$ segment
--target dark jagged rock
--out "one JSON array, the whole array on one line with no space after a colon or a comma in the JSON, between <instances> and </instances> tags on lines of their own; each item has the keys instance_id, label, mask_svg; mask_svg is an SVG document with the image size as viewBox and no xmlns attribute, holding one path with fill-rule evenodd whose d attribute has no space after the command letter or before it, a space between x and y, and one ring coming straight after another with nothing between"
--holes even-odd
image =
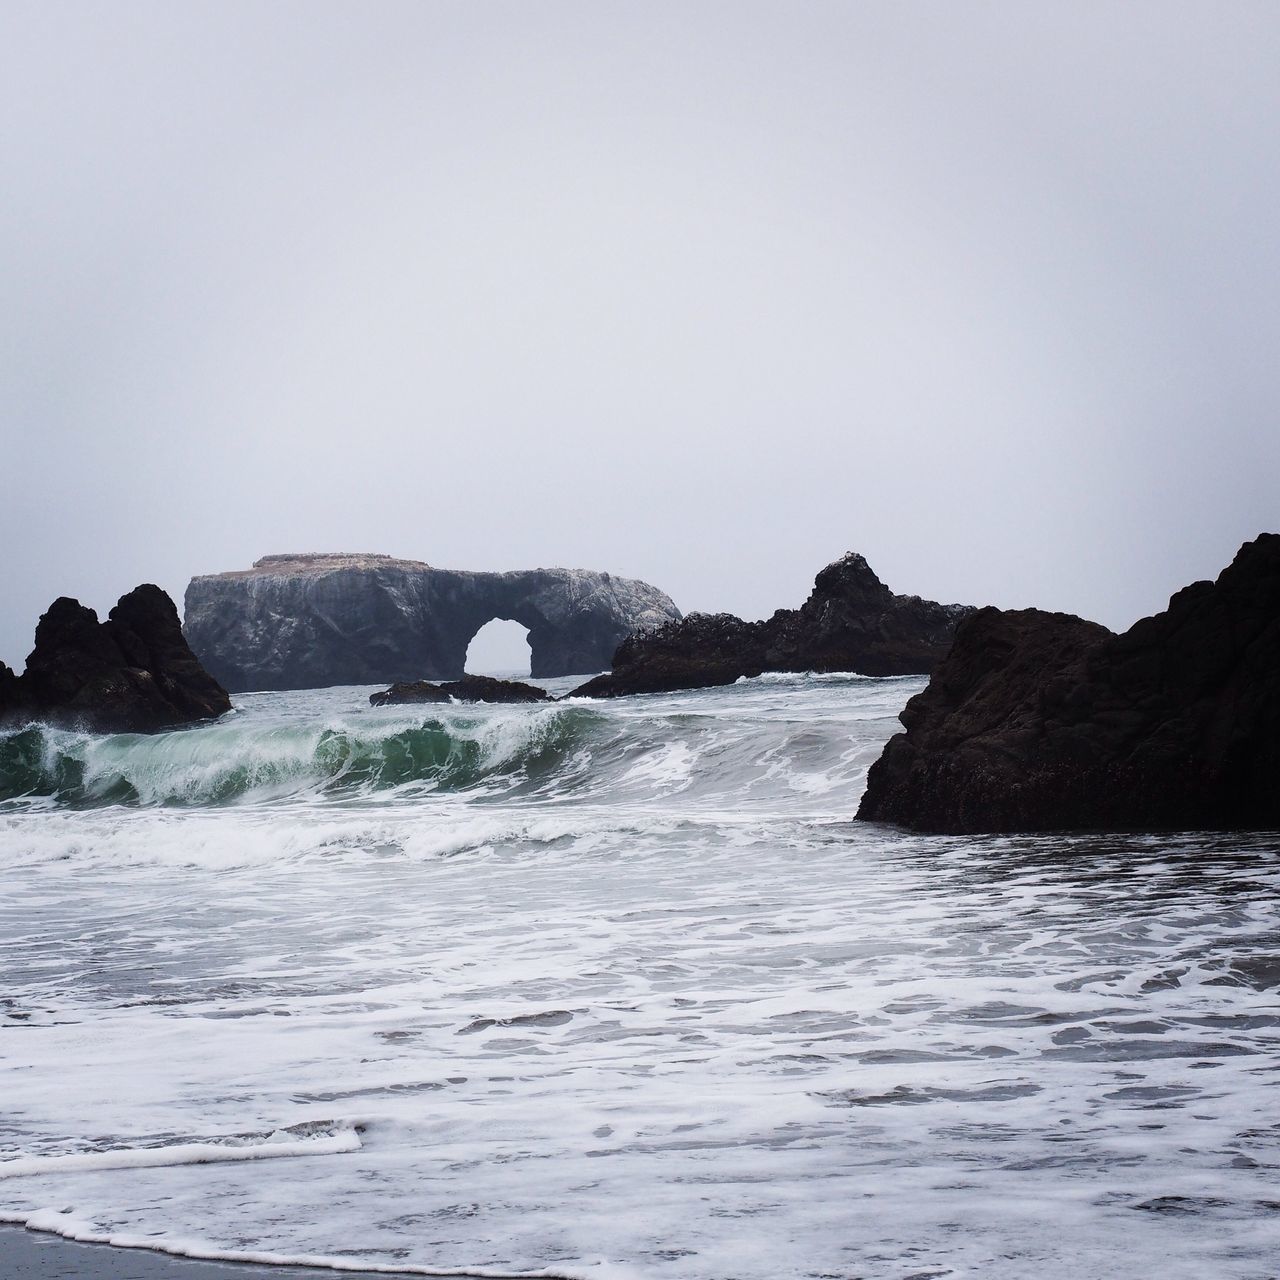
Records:
<instances>
[{"instance_id":1,"label":"dark jagged rock","mask_svg":"<svg viewBox=\"0 0 1280 1280\"><path fill-rule=\"evenodd\" d=\"M1118 635L1069 615L984 609L960 625L950 654L900 716L907 731L892 738L871 770L858 816L930 832L957 833L1070 830L1280 829L1280 535L1266 534L1245 545L1215 582L1197 582L1174 595L1167 609Z\"/></svg>"},{"instance_id":2,"label":"dark jagged rock","mask_svg":"<svg viewBox=\"0 0 1280 1280\"><path fill-rule=\"evenodd\" d=\"M5 663L0 663L0 726L24 713L28 703L20 678Z\"/></svg>"},{"instance_id":3,"label":"dark jagged rock","mask_svg":"<svg viewBox=\"0 0 1280 1280\"><path fill-rule=\"evenodd\" d=\"M376 706L422 703L446 703L451 701L493 703L533 703L555 701L544 689L518 681L510 681L477 675L465 674L460 680L438 684L425 681L396 683L391 688L370 695L370 704Z\"/></svg>"},{"instance_id":4,"label":"dark jagged rock","mask_svg":"<svg viewBox=\"0 0 1280 1280\"><path fill-rule=\"evenodd\" d=\"M547 569L493 573L446 570L387 556L334 554L265 556L249 570L193 578L186 592L186 633L192 647L213 674L231 690L302 688L460 678L471 639L484 624L496 618L512 619L528 628L533 676L552 677L603 669L621 640L632 631L681 616L668 596L646 583L585 570Z\"/></svg>"},{"instance_id":5,"label":"dark jagged rock","mask_svg":"<svg viewBox=\"0 0 1280 1280\"><path fill-rule=\"evenodd\" d=\"M514 703L529 703L555 701L546 690L520 681L505 680L479 675L466 674L459 680L445 683L440 686L449 696L465 702Z\"/></svg>"},{"instance_id":6,"label":"dark jagged rock","mask_svg":"<svg viewBox=\"0 0 1280 1280\"><path fill-rule=\"evenodd\" d=\"M369 696L370 705L377 707L389 705L447 703L451 701L450 695L437 683L425 681L397 682L387 689L376 692Z\"/></svg>"},{"instance_id":7,"label":"dark jagged rock","mask_svg":"<svg viewBox=\"0 0 1280 1280\"><path fill-rule=\"evenodd\" d=\"M779 610L767 620L749 623L729 614L694 614L626 638L613 656L612 671L576 688L574 696L606 697L724 685L766 672L845 671L881 676L930 672L949 647L957 621L972 611L969 606L940 604L911 596L896 595L877 578L863 557L851 552L818 573L811 595L798 610Z\"/></svg>"},{"instance_id":8,"label":"dark jagged rock","mask_svg":"<svg viewBox=\"0 0 1280 1280\"><path fill-rule=\"evenodd\" d=\"M596 677L575 689L570 696L608 697L673 691L731 684L743 675L756 675L766 670L763 637L764 622L746 622L734 615L691 613L681 620L625 638L613 656L612 671Z\"/></svg>"},{"instance_id":9,"label":"dark jagged rock","mask_svg":"<svg viewBox=\"0 0 1280 1280\"><path fill-rule=\"evenodd\" d=\"M153 732L220 716L231 708L227 693L201 666L184 639L175 606L165 592L146 583L120 599L105 622L100 622L95 611L70 598L58 598L38 622L34 647L21 678L5 667L0 672L0 721L33 720L100 732Z\"/></svg>"}]
</instances>

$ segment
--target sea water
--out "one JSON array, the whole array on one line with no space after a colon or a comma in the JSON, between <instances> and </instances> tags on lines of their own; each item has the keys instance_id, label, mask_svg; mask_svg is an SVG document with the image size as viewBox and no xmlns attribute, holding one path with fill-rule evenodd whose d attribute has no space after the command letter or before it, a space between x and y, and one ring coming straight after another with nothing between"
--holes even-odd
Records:
<instances>
[{"instance_id":1,"label":"sea water","mask_svg":"<svg viewBox=\"0 0 1280 1280\"><path fill-rule=\"evenodd\" d=\"M166 735L93 737L35 728L0 736L0 1220L177 1252L487 1275L752 1280L803 1278L1276 1277L1280 1264L1280 841L1271 836L928 838L852 821L867 771L919 681L796 675L677 695L533 706L368 708L366 688L242 696L222 723Z\"/></svg>"}]
</instances>

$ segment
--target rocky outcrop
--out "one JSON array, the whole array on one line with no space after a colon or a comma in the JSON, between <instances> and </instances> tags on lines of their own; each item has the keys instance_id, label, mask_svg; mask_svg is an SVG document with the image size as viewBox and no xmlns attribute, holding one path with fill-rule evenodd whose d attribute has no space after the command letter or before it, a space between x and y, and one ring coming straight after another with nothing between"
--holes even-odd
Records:
<instances>
[{"instance_id":1,"label":"rocky outcrop","mask_svg":"<svg viewBox=\"0 0 1280 1280\"><path fill-rule=\"evenodd\" d=\"M438 684L425 681L398 683L385 690L370 695L370 704L374 706L427 703L447 703L452 701L474 703L532 703L555 701L545 690L523 682L503 680L485 676L466 674L460 680Z\"/></svg>"},{"instance_id":2,"label":"rocky outcrop","mask_svg":"<svg viewBox=\"0 0 1280 1280\"><path fill-rule=\"evenodd\" d=\"M1166 612L1141 620L1122 635L1062 613L983 609L960 625L951 652L900 716L907 731L892 738L871 770L858 817L939 833L1094 830L1280 829L1280 536L1268 533L1245 545L1215 582L1198 582L1174 595Z\"/></svg>"},{"instance_id":3,"label":"rocky outcrop","mask_svg":"<svg viewBox=\"0 0 1280 1280\"><path fill-rule=\"evenodd\" d=\"M247 570L193 578L186 592L186 634L194 650L215 676L231 690L300 688L461 678L470 640L487 621L510 618L528 628L532 675L545 678L605 669L618 643L630 632L681 616L668 596L646 583L585 570L541 569L496 573L447 570L383 555L336 555L268 556Z\"/></svg>"},{"instance_id":4,"label":"rocky outcrop","mask_svg":"<svg viewBox=\"0 0 1280 1280\"><path fill-rule=\"evenodd\" d=\"M957 622L973 609L896 595L880 581L862 556L851 552L818 573L811 596L798 610L780 610L764 621L748 622L728 614L695 614L627 638L613 655L612 672L595 678L574 691L574 696L607 697L724 685L766 672L845 671L881 676L930 672L949 647Z\"/></svg>"},{"instance_id":5,"label":"rocky outcrop","mask_svg":"<svg viewBox=\"0 0 1280 1280\"><path fill-rule=\"evenodd\" d=\"M447 704L453 700L442 684L425 681L397 682L389 688L369 695L369 705L376 707L391 705L424 704Z\"/></svg>"},{"instance_id":6,"label":"rocky outcrop","mask_svg":"<svg viewBox=\"0 0 1280 1280\"><path fill-rule=\"evenodd\" d=\"M184 639L174 603L160 588L147 583L121 598L104 623L99 621L95 611L66 596L55 601L38 623L34 647L21 678L5 667L0 670L0 722L12 723L32 720L99 732L149 732L173 728L222 715L231 705L227 693L201 666Z\"/></svg>"},{"instance_id":7,"label":"rocky outcrop","mask_svg":"<svg viewBox=\"0 0 1280 1280\"><path fill-rule=\"evenodd\" d=\"M6 664L0 662L0 724L7 715L12 715L21 706L25 705L25 698L20 679Z\"/></svg>"}]
</instances>

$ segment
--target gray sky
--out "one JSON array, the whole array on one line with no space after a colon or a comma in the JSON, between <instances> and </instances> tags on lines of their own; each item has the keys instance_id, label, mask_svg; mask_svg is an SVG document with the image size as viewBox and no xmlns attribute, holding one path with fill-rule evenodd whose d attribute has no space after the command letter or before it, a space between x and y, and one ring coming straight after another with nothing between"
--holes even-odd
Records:
<instances>
[{"instance_id":1,"label":"gray sky","mask_svg":"<svg viewBox=\"0 0 1280 1280\"><path fill-rule=\"evenodd\" d=\"M22 661L38 614L60 593L103 609L141 580L180 594L191 574L240 567L269 551L374 549L463 569L579 565L643 577L692 607L758 616L802 600L817 569L847 549L861 550L892 588L952 601L1066 608L1117 626L1161 607L1180 584L1216 573L1245 538L1280 525L1280 5L1153 3L528 3L64 3L9 0L0 11L0 413L4 460L0 658Z\"/></svg>"}]
</instances>

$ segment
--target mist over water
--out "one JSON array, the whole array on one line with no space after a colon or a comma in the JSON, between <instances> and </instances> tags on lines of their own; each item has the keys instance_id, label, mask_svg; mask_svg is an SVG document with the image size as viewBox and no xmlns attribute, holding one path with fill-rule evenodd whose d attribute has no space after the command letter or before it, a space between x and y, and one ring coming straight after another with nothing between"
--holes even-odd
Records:
<instances>
[{"instance_id":1,"label":"mist over water","mask_svg":"<svg viewBox=\"0 0 1280 1280\"><path fill-rule=\"evenodd\" d=\"M0 1011L4 1106L0 1215L77 1235L116 1238L175 1251L578 1276L766 1280L830 1277L1271 1277L1280 1243L1280 1123L1277 1119L1280 843L1268 836L932 838L852 822L865 774L919 680L781 676L680 695L546 706L369 708L364 688L244 696L223 722L169 735L98 737L35 728L0 736L0 958L7 980Z\"/></svg>"}]
</instances>

